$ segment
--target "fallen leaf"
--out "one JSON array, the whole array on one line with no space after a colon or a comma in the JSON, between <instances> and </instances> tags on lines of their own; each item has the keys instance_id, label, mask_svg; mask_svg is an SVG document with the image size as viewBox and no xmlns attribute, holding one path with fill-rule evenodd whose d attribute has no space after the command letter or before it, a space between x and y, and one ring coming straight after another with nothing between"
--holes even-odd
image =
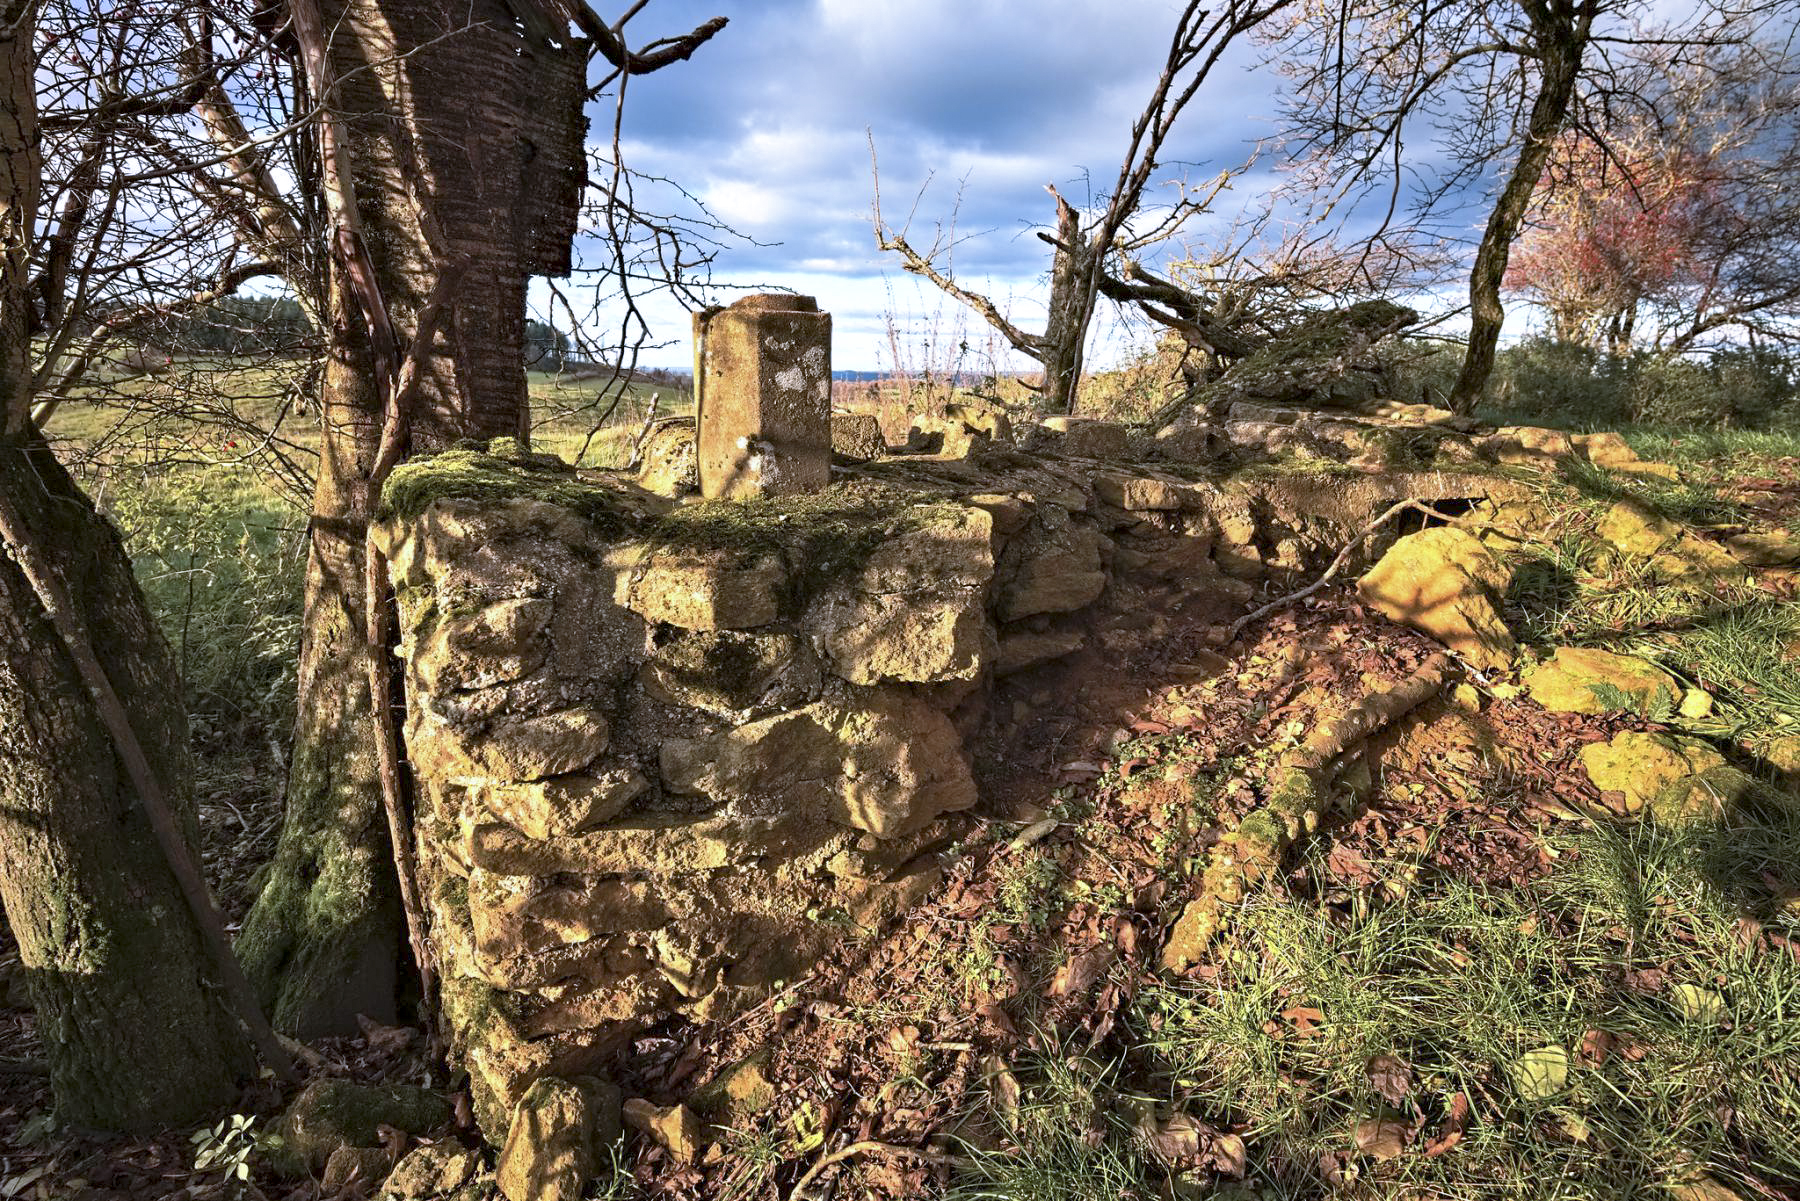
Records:
<instances>
[{"instance_id":1,"label":"fallen leaf","mask_svg":"<svg viewBox=\"0 0 1800 1201\"><path fill-rule=\"evenodd\" d=\"M356 1020L370 1051L380 1055L395 1054L409 1046L417 1035L417 1031L411 1027L386 1026L358 1013Z\"/></svg>"},{"instance_id":2,"label":"fallen leaf","mask_svg":"<svg viewBox=\"0 0 1800 1201\"><path fill-rule=\"evenodd\" d=\"M1581 1059L1595 1066L1604 1065L1615 1044L1614 1035L1602 1030L1590 1029L1584 1034L1580 1049Z\"/></svg>"},{"instance_id":3,"label":"fallen leaf","mask_svg":"<svg viewBox=\"0 0 1800 1201\"><path fill-rule=\"evenodd\" d=\"M1713 990L1690 984L1676 984L1669 989L1670 997L1677 1012L1687 1021L1710 1025L1720 1025L1726 1018L1726 1004L1721 994Z\"/></svg>"},{"instance_id":4,"label":"fallen leaf","mask_svg":"<svg viewBox=\"0 0 1800 1201\"><path fill-rule=\"evenodd\" d=\"M1407 1123L1390 1119L1362 1119L1357 1122L1353 1134L1358 1151L1379 1161L1391 1160L1403 1154L1411 1128Z\"/></svg>"},{"instance_id":5,"label":"fallen leaf","mask_svg":"<svg viewBox=\"0 0 1800 1201\"><path fill-rule=\"evenodd\" d=\"M1231 1179L1243 1179L1247 1172L1247 1145L1241 1136L1229 1133L1219 1133L1214 1138L1208 1155L1213 1166L1223 1175Z\"/></svg>"},{"instance_id":6,"label":"fallen leaf","mask_svg":"<svg viewBox=\"0 0 1800 1201\"><path fill-rule=\"evenodd\" d=\"M1058 969L1048 989L1048 995L1054 997L1077 995L1087 990L1111 962L1116 950L1109 944L1103 944L1075 955Z\"/></svg>"},{"instance_id":7,"label":"fallen leaf","mask_svg":"<svg viewBox=\"0 0 1800 1201\"><path fill-rule=\"evenodd\" d=\"M1201 1156L1203 1147L1210 1148L1215 1130L1185 1114L1178 1114L1159 1124L1151 1114L1139 1123L1138 1131L1150 1153L1164 1164L1172 1167L1197 1163Z\"/></svg>"},{"instance_id":8,"label":"fallen leaf","mask_svg":"<svg viewBox=\"0 0 1800 1201\"><path fill-rule=\"evenodd\" d=\"M1403 1105L1412 1089L1412 1076L1409 1066L1397 1056L1390 1054L1374 1056L1367 1068L1368 1080L1374 1091L1391 1105L1397 1107Z\"/></svg>"},{"instance_id":9,"label":"fallen leaf","mask_svg":"<svg viewBox=\"0 0 1800 1201\"><path fill-rule=\"evenodd\" d=\"M1318 1033L1316 1027L1324 1022L1324 1016L1321 1010L1307 1006L1299 1006L1282 1011L1280 1016L1293 1025L1297 1037L1308 1037Z\"/></svg>"},{"instance_id":10,"label":"fallen leaf","mask_svg":"<svg viewBox=\"0 0 1800 1201\"><path fill-rule=\"evenodd\" d=\"M1347 845L1340 843L1334 845L1327 858L1327 867L1334 876L1349 883L1367 884L1375 878L1369 862L1359 853Z\"/></svg>"},{"instance_id":11,"label":"fallen leaf","mask_svg":"<svg viewBox=\"0 0 1800 1201\"><path fill-rule=\"evenodd\" d=\"M1004 1060L994 1054L982 1060L982 1069L996 1106L1009 1129L1016 1129L1020 1110L1021 1088L1016 1076L1012 1073Z\"/></svg>"},{"instance_id":12,"label":"fallen leaf","mask_svg":"<svg viewBox=\"0 0 1800 1201\"><path fill-rule=\"evenodd\" d=\"M1742 1201L1740 1194L1708 1175L1701 1175L1688 1180L1668 1185L1668 1194L1676 1201Z\"/></svg>"},{"instance_id":13,"label":"fallen leaf","mask_svg":"<svg viewBox=\"0 0 1800 1201\"><path fill-rule=\"evenodd\" d=\"M1002 1006L992 1001L980 1005L975 1012L1006 1037L1017 1037L1017 1028Z\"/></svg>"},{"instance_id":14,"label":"fallen leaf","mask_svg":"<svg viewBox=\"0 0 1800 1201\"><path fill-rule=\"evenodd\" d=\"M1448 1152L1460 1143L1467 1128L1471 1112L1466 1094L1459 1092L1452 1097L1449 1110L1438 1136L1426 1144L1425 1153L1428 1158L1435 1158Z\"/></svg>"},{"instance_id":15,"label":"fallen leaf","mask_svg":"<svg viewBox=\"0 0 1800 1201\"><path fill-rule=\"evenodd\" d=\"M1558 1045L1550 1045L1526 1052L1505 1068L1519 1094L1527 1100L1544 1100L1562 1091L1567 1085L1569 1066L1569 1055L1565 1048Z\"/></svg>"}]
</instances>

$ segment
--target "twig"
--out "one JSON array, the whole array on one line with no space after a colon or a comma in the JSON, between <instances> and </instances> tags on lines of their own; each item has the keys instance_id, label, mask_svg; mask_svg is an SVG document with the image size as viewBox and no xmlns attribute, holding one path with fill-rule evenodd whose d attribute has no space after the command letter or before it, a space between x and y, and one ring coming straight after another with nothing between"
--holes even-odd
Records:
<instances>
[{"instance_id":1,"label":"twig","mask_svg":"<svg viewBox=\"0 0 1800 1201\"><path fill-rule=\"evenodd\" d=\"M1448 521L1450 517L1412 497L1393 505L1367 525L1348 543L1341 549L1322 575L1312 583L1294 592L1278 598L1242 616L1233 623L1229 632L1232 639L1237 638L1247 626L1270 613L1315 594L1328 585L1347 564L1352 554L1379 529L1402 512L1413 510Z\"/></svg>"},{"instance_id":2,"label":"twig","mask_svg":"<svg viewBox=\"0 0 1800 1201\"><path fill-rule=\"evenodd\" d=\"M856 1142L823 1156L799 1179L789 1194L789 1201L806 1201L810 1198L809 1187L827 1168L859 1155L882 1153L923 1161L936 1165L960 1165L966 1162L962 1158L937 1150L915 1148L869 1140Z\"/></svg>"},{"instance_id":3,"label":"twig","mask_svg":"<svg viewBox=\"0 0 1800 1201\"><path fill-rule=\"evenodd\" d=\"M435 963L424 923L423 905L412 847L410 816L403 791L399 737L392 711L394 677L389 649L387 560L376 544L371 523L364 550L367 677L376 732L378 770L387 825L409 941L420 975L421 993L435 1053L442 1053L444 1045L436 1014ZM423 366L439 327L449 318L451 291L468 266L462 257L443 269L420 313L413 343L389 388L380 443L367 480L366 514L372 524L386 479L400 459L410 434L412 410Z\"/></svg>"},{"instance_id":4,"label":"twig","mask_svg":"<svg viewBox=\"0 0 1800 1201\"><path fill-rule=\"evenodd\" d=\"M644 444L649 434L659 407L660 393L653 393L646 411L641 427L632 444L632 452L627 466L627 470L635 470L640 466Z\"/></svg>"},{"instance_id":5,"label":"twig","mask_svg":"<svg viewBox=\"0 0 1800 1201\"><path fill-rule=\"evenodd\" d=\"M192 852L188 846L128 716L52 565L41 555L35 537L10 498L0 492L0 534L43 607L91 697L152 828L153 833L195 919L232 1004L267 1065L290 1083L298 1079L291 1061L262 1012L251 987L233 953L222 922Z\"/></svg>"}]
</instances>

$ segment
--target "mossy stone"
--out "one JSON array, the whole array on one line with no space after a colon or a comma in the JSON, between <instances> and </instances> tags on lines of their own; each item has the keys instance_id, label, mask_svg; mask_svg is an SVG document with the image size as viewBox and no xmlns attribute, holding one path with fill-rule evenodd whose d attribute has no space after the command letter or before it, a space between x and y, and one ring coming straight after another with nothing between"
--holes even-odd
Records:
<instances>
[{"instance_id":1,"label":"mossy stone","mask_svg":"<svg viewBox=\"0 0 1800 1201\"><path fill-rule=\"evenodd\" d=\"M1625 811L1633 815L1645 809L1670 786L1693 777L1701 777L1726 766L1724 758L1706 744L1696 740L1636 731L1621 731L1610 742L1586 744L1579 753L1581 761L1593 785L1603 792L1617 792L1623 797ZM1678 805L1671 799L1669 806Z\"/></svg>"},{"instance_id":2,"label":"mossy stone","mask_svg":"<svg viewBox=\"0 0 1800 1201\"><path fill-rule=\"evenodd\" d=\"M276 1125L258 1144L277 1173L291 1178L323 1171L333 1152L343 1147L374 1147L380 1144L380 1126L390 1126L410 1134L423 1134L451 1120L451 1107L442 1094L417 1087L364 1085L342 1080L318 1080L306 1086Z\"/></svg>"},{"instance_id":3,"label":"mossy stone","mask_svg":"<svg viewBox=\"0 0 1800 1201\"><path fill-rule=\"evenodd\" d=\"M740 1126L775 1103L778 1094L766 1075L772 1053L765 1048L723 1069L710 1083L695 1092L688 1100L689 1107L716 1126L731 1128Z\"/></svg>"},{"instance_id":4,"label":"mossy stone","mask_svg":"<svg viewBox=\"0 0 1800 1201\"><path fill-rule=\"evenodd\" d=\"M1595 715L1625 710L1646 714L1671 712L1681 695L1681 688L1675 678L1655 664L1635 656L1617 654L1594 648L1558 647L1550 659L1524 673L1522 683L1533 700L1550 711Z\"/></svg>"},{"instance_id":5,"label":"mossy stone","mask_svg":"<svg viewBox=\"0 0 1800 1201\"><path fill-rule=\"evenodd\" d=\"M537 500L563 507L590 521L609 534L622 532L629 521L616 492L581 481L571 466L552 456L518 452L515 439L498 439L486 449L465 445L409 460L394 469L383 488L376 516L378 521L415 519L437 500L454 499L492 505L519 499Z\"/></svg>"}]
</instances>

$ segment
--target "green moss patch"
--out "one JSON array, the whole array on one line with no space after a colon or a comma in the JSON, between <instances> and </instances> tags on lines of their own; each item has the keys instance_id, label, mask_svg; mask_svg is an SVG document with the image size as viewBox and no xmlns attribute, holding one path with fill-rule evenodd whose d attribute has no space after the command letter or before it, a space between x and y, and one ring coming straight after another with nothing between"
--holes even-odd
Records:
<instances>
[{"instance_id":1,"label":"green moss patch","mask_svg":"<svg viewBox=\"0 0 1800 1201\"><path fill-rule=\"evenodd\" d=\"M410 1134L423 1134L450 1121L452 1108L442 1094L414 1087L362 1085L343 1080L320 1080L308 1086L294 1101L275 1129L264 1136L260 1146L280 1175L297 1177L322 1170L331 1153L341 1147L379 1147L382 1126L390 1126Z\"/></svg>"},{"instance_id":2,"label":"green moss patch","mask_svg":"<svg viewBox=\"0 0 1800 1201\"><path fill-rule=\"evenodd\" d=\"M649 523L648 539L659 548L730 553L738 564L749 565L772 554L780 557L788 568L781 608L785 616L794 616L810 599L840 580L857 574L879 547L897 537L961 518L964 510L936 495L867 484L849 484L811 495L741 501L711 501L685 506Z\"/></svg>"},{"instance_id":3,"label":"green moss patch","mask_svg":"<svg viewBox=\"0 0 1800 1201\"><path fill-rule=\"evenodd\" d=\"M570 466L552 456L520 452L514 439L496 439L486 450L469 444L411 460L394 469L383 489L376 519L414 519L437 500L451 499L496 505L519 499L535 500L563 507L614 534L625 532L627 519L616 493L581 481Z\"/></svg>"}]
</instances>

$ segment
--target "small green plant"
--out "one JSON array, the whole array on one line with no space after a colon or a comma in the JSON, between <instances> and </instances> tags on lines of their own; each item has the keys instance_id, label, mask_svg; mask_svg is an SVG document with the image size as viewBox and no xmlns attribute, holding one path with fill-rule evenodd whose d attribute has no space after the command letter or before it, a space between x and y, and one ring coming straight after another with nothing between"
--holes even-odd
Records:
<instances>
[{"instance_id":1,"label":"small green plant","mask_svg":"<svg viewBox=\"0 0 1800 1201\"><path fill-rule=\"evenodd\" d=\"M250 1157L256 1145L254 1115L236 1114L217 1122L214 1126L196 1131L189 1140L195 1147L194 1171L207 1173L218 1172L227 1180L246 1182L250 1176Z\"/></svg>"},{"instance_id":2,"label":"small green plant","mask_svg":"<svg viewBox=\"0 0 1800 1201\"><path fill-rule=\"evenodd\" d=\"M1645 697L1625 690L1609 682L1589 683L1588 688L1600 703L1609 709L1639 713L1652 722L1667 722L1674 714L1677 700L1666 688L1658 687L1652 695Z\"/></svg>"},{"instance_id":3,"label":"small green plant","mask_svg":"<svg viewBox=\"0 0 1800 1201\"><path fill-rule=\"evenodd\" d=\"M1003 871L996 894L996 909L1003 919L1041 929L1047 925L1049 918L1049 902L1061 875L1058 865L1046 856L1039 854L1024 855Z\"/></svg>"}]
</instances>

